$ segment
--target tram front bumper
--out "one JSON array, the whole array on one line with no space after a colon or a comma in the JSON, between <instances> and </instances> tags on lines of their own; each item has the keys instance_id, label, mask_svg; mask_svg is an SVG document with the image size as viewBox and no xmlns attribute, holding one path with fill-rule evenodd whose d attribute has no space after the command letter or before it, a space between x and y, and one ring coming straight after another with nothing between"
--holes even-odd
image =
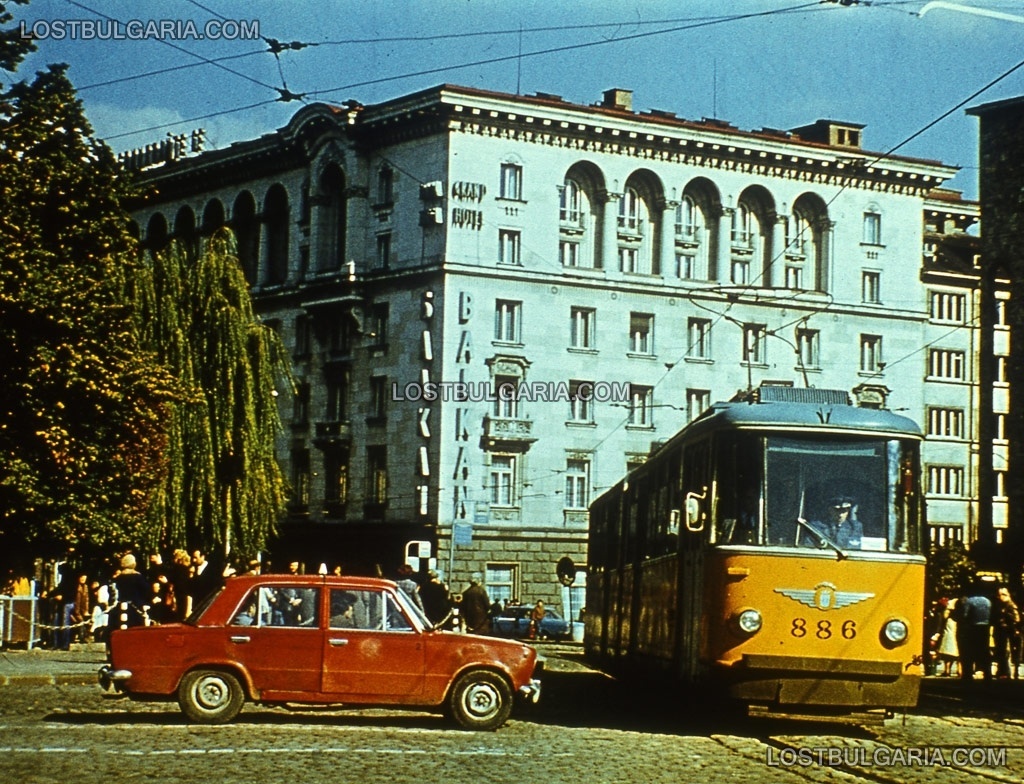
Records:
<instances>
[{"instance_id":1,"label":"tram front bumper","mask_svg":"<svg viewBox=\"0 0 1024 784\"><path fill-rule=\"evenodd\" d=\"M779 705L801 705L879 707L911 707L917 703L921 677L917 667L907 671L900 662L863 660L842 660L819 658L799 658L753 654L747 654L734 666L726 668L732 696L743 701Z\"/></svg>"}]
</instances>

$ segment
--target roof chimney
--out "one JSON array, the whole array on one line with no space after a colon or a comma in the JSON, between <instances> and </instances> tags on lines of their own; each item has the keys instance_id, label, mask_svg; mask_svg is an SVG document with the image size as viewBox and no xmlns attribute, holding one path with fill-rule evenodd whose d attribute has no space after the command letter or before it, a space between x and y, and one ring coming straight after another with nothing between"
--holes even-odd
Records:
<instances>
[{"instance_id":1,"label":"roof chimney","mask_svg":"<svg viewBox=\"0 0 1024 784\"><path fill-rule=\"evenodd\" d=\"M611 108L631 112L633 103L632 99L633 95L633 91L624 89L614 88L603 92L603 100L601 105L607 108Z\"/></svg>"}]
</instances>

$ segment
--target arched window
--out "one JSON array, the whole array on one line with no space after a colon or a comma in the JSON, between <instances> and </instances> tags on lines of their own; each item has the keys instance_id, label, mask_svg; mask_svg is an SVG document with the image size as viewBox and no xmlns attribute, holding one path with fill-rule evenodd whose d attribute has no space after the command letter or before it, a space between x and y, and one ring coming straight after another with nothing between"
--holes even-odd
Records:
<instances>
[{"instance_id":1,"label":"arched window","mask_svg":"<svg viewBox=\"0 0 1024 784\"><path fill-rule=\"evenodd\" d=\"M150 218L147 224L145 239L145 245L152 251L157 251L161 250L167 246L169 235L169 230L167 221L162 213L156 211Z\"/></svg>"},{"instance_id":2,"label":"arched window","mask_svg":"<svg viewBox=\"0 0 1024 784\"><path fill-rule=\"evenodd\" d=\"M580 164L571 169L559 187L559 237L558 256L563 267L582 268L594 268L600 266L600 257L597 251L598 234L596 224L597 217L594 213L595 194L598 189L599 173L588 164Z\"/></svg>"},{"instance_id":3,"label":"arched window","mask_svg":"<svg viewBox=\"0 0 1024 784\"><path fill-rule=\"evenodd\" d=\"M198 252L198 242L196 217L194 211L187 205L181 207L176 214L174 222L174 235L186 252L194 254Z\"/></svg>"},{"instance_id":4,"label":"arched window","mask_svg":"<svg viewBox=\"0 0 1024 784\"><path fill-rule=\"evenodd\" d=\"M208 236L225 224L225 213L223 205L219 199L213 199L205 205L203 213L201 232L204 236Z\"/></svg>"},{"instance_id":5,"label":"arched window","mask_svg":"<svg viewBox=\"0 0 1024 784\"><path fill-rule=\"evenodd\" d=\"M711 280L715 278L715 253L718 246L718 234L720 203L717 191L711 182L699 177L683 187L683 195L675 213L674 238L675 244L674 277L683 280ZM671 274L674 270L665 270L666 274Z\"/></svg>"},{"instance_id":6,"label":"arched window","mask_svg":"<svg viewBox=\"0 0 1024 784\"><path fill-rule=\"evenodd\" d=\"M627 187L624 192L619 202L619 212L618 225L621 232L638 234L642 233L642 222L640 217L641 201L639 193L635 188Z\"/></svg>"},{"instance_id":7,"label":"arched window","mask_svg":"<svg viewBox=\"0 0 1024 784\"><path fill-rule=\"evenodd\" d=\"M246 191L236 197L232 211L232 218L231 225L236 237L239 260L248 283L253 287L258 281L259 257L259 226L256 216L256 204L253 195Z\"/></svg>"},{"instance_id":8,"label":"arched window","mask_svg":"<svg viewBox=\"0 0 1024 784\"><path fill-rule=\"evenodd\" d=\"M829 238L829 223L826 204L821 198L813 194L804 194L797 199L786 222L787 233L783 276L781 282L786 288L823 291L827 289L827 276L826 251Z\"/></svg>"},{"instance_id":9,"label":"arched window","mask_svg":"<svg viewBox=\"0 0 1024 784\"><path fill-rule=\"evenodd\" d=\"M267 284L280 284L286 282L289 263L289 247L290 213L288 197L284 187L278 183L269 189L264 202L264 228L266 239L265 243L267 258L266 268Z\"/></svg>"},{"instance_id":10,"label":"arched window","mask_svg":"<svg viewBox=\"0 0 1024 784\"><path fill-rule=\"evenodd\" d=\"M340 269L344 263L346 250L347 212L346 179L338 165L332 163L323 171L318 184L316 203L318 227L315 268L319 271L332 271ZM387 170L386 184L382 179L378 181L378 197L385 196L392 199L391 188L390 169L386 167L380 170L381 175ZM381 188L385 189L385 193L381 194Z\"/></svg>"}]
</instances>

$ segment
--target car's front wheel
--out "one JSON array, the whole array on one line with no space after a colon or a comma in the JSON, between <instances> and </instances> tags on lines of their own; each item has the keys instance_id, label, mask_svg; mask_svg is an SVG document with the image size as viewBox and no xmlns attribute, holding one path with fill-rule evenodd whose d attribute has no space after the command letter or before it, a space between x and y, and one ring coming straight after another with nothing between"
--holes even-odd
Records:
<instances>
[{"instance_id":1,"label":"car's front wheel","mask_svg":"<svg viewBox=\"0 0 1024 784\"><path fill-rule=\"evenodd\" d=\"M243 705L245 697L243 690L237 678L230 673L212 670L195 670L185 675L178 688L178 702L183 713L193 722L204 724L221 724L229 722L236 717Z\"/></svg>"},{"instance_id":2,"label":"car's front wheel","mask_svg":"<svg viewBox=\"0 0 1024 784\"><path fill-rule=\"evenodd\" d=\"M479 670L466 673L457 680L449 695L448 711L458 724L466 729L486 731L495 730L507 721L511 713L513 702L511 687L504 678L493 672Z\"/></svg>"}]
</instances>

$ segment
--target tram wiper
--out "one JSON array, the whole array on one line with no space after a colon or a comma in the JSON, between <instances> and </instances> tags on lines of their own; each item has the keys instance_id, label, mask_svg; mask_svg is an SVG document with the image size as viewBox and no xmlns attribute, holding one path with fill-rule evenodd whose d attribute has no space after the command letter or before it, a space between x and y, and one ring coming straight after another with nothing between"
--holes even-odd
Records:
<instances>
[{"instance_id":1,"label":"tram wiper","mask_svg":"<svg viewBox=\"0 0 1024 784\"><path fill-rule=\"evenodd\" d=\"M798 531L800 524L815 537L818 543L818 547L821 549L828 547L834 550L837 555L837 560L844 560L848 558L848 554L827 536L808 522L808 521L801 517L797 517Z\"/></svg>"}]
</instances>

